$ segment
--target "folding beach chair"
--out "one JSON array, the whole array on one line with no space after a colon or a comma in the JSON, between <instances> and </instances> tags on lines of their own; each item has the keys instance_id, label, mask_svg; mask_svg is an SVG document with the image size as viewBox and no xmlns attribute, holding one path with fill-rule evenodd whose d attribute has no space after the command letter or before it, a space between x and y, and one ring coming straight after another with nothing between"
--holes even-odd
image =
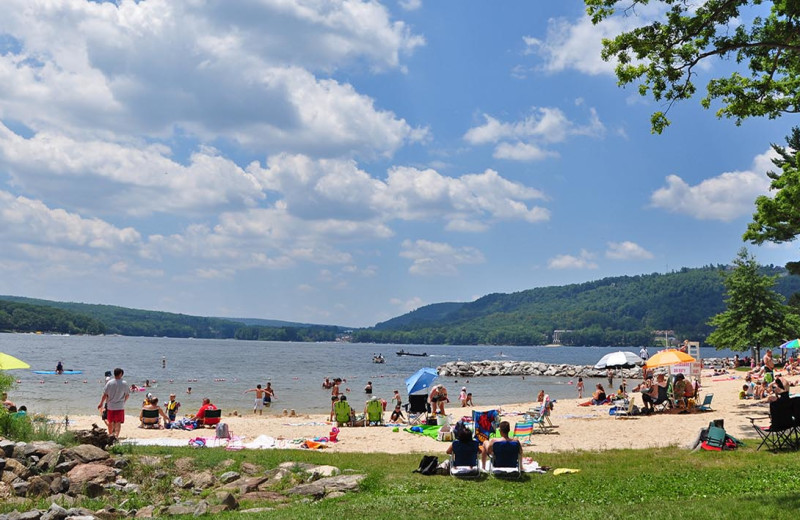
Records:
<instances>
[{"instance_id":1,"label":"folding beach chair","mask_svg":"<svg viewBox=\"0 0 800 520\"><path fill-rule=\"evenodd\" d=\"M800 408L799 397L790 399L780 399L770 403L769 417L770 422L769 426L759 426L755 422L764 420L768 417L747 417L758 435L762 440L757 450L766 445L770 451L777 451L783 449L795 450L799 448L798 437L798 427L793 414L793 409Z\"/></svg>"},{"instance_id":2,"label":"folding beach chair","mask_svg":"<svg viewBox=\"0 0 800 520\"><path fill-rule=\"evenodd\" d=\"M345 425L352 426L353 424L352 410L348 402L342 399L336 402L334 406L334 416L337 427Z\"/></svg>"},{"instance_id":3,"label":"folding beach chair","mask_svg":"<svg viewBox=\"0 0 800 520\"><path fill-rule=\"evenodd\" d=\"M367 402L365 410L365 423L367 426L372 425L384 425L383 416L383 406L380 400L374 399Z\"/></svg>"},{"instance_id":4,"label":"folding beach chair","mask_svg":"<svg viewBox=\"0 0 800 520\"><path fill-rule=\"evenodd\" d=\"M475 441L466 445L457 440L453 441L453 452L450 456L450 475L459 478L476 478L480 476L480 467L478 464L479 444Z\"/></svg>"},{"instance_id":5,"label":"folding beach chair","mask_svg":"<svg viewBox=\"0 0 800 520\"><path fill-rule=\"evenodd\" d=\"M221 421L222 413L222 409L206 409L202 421L202 426L213 426L217 424Z\"/></svg>"},{"instance_id":6,"label":"folding beach chair","mask_svg":"<svg viewBox=\"0 0 800 520\"><path fill-rule=\"evenodd\" d=\"M141 422L140 427L145 428L160 428L160 415L159 410L152 410L142 409L141 412ZM151 422L154 418L156 422ZM150 421L146 421L149 419Z\"/></svg>"},{"instance_id":7,"label":"folding beach chair","mask_svg":"<svg viewBox=\"0 0 800 520\"><path fill-rule=\"evenodd\" d=\"M631 417L633 413L634 403L635 398L631 396L628 400L627 407L617 407L614 415L615 419L620 418L624 418Z\"/></svg>"},{"instance_id":8,"label":"folding beach chair","mask_svg":"<svg viewBox=\"0 0 800 520\"><path fill-rule=\"evenodd\" d=\"M525 443L530 445L531 441L531 436L533 432L534 425L533 421L524 421L520 422L517 422L514 427L513 438L518 439L522 437L527 437Z\"/></svg>"},{"instance_id":9,"label":"folding beach chair","mask_svg":"<svg viewBox=\"0 0 800 520\"><path fill-rule=\"evenodd\" d=\"M404 404L409 425L413 425L427 422L427 417L430 410L428 400L428 396L425 394L410 394L408 397L408 403Z\"/></svg>"},{"instance_id":10,"label":"folding beach chair","mask_svg":"<svg viewBox=\"0 0 800 520\"><path fill-rule=\"evenodd\" d=\"M708 394L706 394L702 403L698 406L697 407L698 410L703 411L712 411L711 406L711 404L714 394L712 393Z\"/></svg>"},{"instance_id":11,"label":"folding beach chair","mask_svg":"<svg viewBox=\"0 0 800 520\"><path fill-rule=\"evenodd\" d=\"M522 464L520 450L520 444L517 440L507 441L501 441L495 440L491 447L493 453L490 459L489 473L500 478L520 478L522 474Z\"/></svg>"},{"instance_id":12,"label":"folding beach chair","mask_svg":"<svg viewBox=\"0 0 800 520\"><path fill-rule=\"evenodd\" d=\"M475 437L480 443L482 443L489 439L496 431L500 420L500 413L496 410L482 411L473 411L472 415L474 427Z\"/></svg>"},{"instance_id":13,"label":"folding beach chair","mask_svg":"<svg viewBox=\"0 0 800 520\"><path fill-rule=\"evenodd\" d=\"M541 404L537 407L529 410L528 413L534 420L534 422L539 422L542 427L548 428L555 428L550 419L550 414L553 403L548 394L546 394Z\"/></svg>"}]
</instances>

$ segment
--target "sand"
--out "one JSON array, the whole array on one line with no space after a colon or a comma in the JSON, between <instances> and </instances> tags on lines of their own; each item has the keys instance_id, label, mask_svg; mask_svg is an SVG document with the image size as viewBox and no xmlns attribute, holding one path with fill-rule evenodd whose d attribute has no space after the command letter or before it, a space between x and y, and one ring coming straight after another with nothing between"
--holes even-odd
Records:
<instances>
[{"instance_id":1,"label":"sand","mask_svg":"<svg viewBox=\"0 0 800 520\"><path fill-rule=\"evenodd\" d=\"M534 434L531 439L532 444L523 446L526 454L580 450L605 450L621 448L685 447L695 439L700 429L714 419L723 419L726 432L740 439L755 439L755 433L747 417L768 414L767 403L737 399L743 382L743 373L730 371L728 376L703 376L700 396L713 392L712 411L681 414L674 411L622 419L609 415L609 406L578 406L579 399L559 399L551 415L551 422L557 426L552 434ZM394 432L392 427L374 427L341 427L337 443L326 443L324 450L336 452L365 452L442 454L448 443L402 431ZM264 415L225 416L223 420L228 424L232 434L248 442L262 435L287 440L329 436L332 427L327 416L302 414L295 417L283 417L281 408L265 410ZM122 439L171 439L177 442L199 437L214 437L214 429L202 429L193 431L138 429L138 410L135 415L128 414L122 430ZM520 403L500 406L478 406L476 410L500 409L503 419L513 423L521 419L521 414L538 403ZM89 429L93 423L103 425L98 416L70 416L70 429ZM450 406L445 410L454 419L470 415L473 409ZM636 404L641 405L641 395L635 394Z\"/></svg>"}]
</instances>

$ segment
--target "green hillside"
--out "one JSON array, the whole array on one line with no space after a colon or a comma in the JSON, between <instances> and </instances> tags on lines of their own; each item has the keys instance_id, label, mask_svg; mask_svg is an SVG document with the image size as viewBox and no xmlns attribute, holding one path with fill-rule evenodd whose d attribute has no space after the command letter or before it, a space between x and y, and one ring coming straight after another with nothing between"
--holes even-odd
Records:
<instances>
[{"instance_id":1,"label":"green hillside","mask_svg":"<svg viewBox=\"0 0 800 520\"><path fill-rule=\"evenodd\" d=\"M134 309L117 306L43 300L21 297L0 295L0 331L15 332L36 332L82 334L116 334L126 336L155 336L185 338L232 339L290 341L332 341L340 331L340 327L297 324L278 322L274 325L267 325L256 319L246 323L231 319L195 316L165 312Z\"/></svg>"},{"instance_id":2,"label":"green hillside","mask_svg":"<svg viewBox=\"0 0 800 520\"><path fill-rule=\"evenodd\" d=\"M654 330L673 330L678 337L703 341L712 329L706 324L710 317L724 310L724 288L721 274L727 266L711 266L697 269L684 269L673 273L614 277L586 283L533 289L510 294L490 294L470 303L458 304L434 304L355 333L352 341L435 344L510 344L517 345L546 344L553 341L553 330L567 330L561 336L562 343L569 345L652 345ZM787 298L800 291L800 277L788 275L783 268L768 266L763 268L764 274L779 275L775 289Z\"/></svg>"}]
</instances>

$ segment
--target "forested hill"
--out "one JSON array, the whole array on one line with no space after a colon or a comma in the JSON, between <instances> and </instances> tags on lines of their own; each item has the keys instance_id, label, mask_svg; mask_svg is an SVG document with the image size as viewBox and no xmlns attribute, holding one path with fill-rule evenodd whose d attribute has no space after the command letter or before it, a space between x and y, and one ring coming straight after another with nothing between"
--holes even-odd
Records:
<instances>
[{"instance_id":1,"label":"forested hill","mask_svg":"<svg viewBox=\"0 0 800 520\"><path fill-rule=\"evenodd\" d=\"M127 308L117 306L43 300L21 297L0 295L0 331L15 332L39 332L68 334L117 334L125 336L159 336L183 338L201 338L290 341L333 341L342 328L338 327L277 322L270 324L265 320L243 320L195 316L180 314Z\"/></svg>"},{"instance_id":2,"label":"forested hill","mask_svg":"<svg viewBox=\"0 0 800 520\"><path fill-rule=\"evenodd\" d=\"M552 343L554 330L568 330L561 334L561 343L569 345L652 345L654 330L673 330L677 337L703 341L712 329L707 324L710 317L725 310L723 276L726 266L709 267L695 269L683 269L673 273L615 277L579 284L538 288L510 294L491 294L469 303L433 304L377 325L373 328L356 331L352 341L372 342L439 344L505 344L522 345ZM774 290L788 298L800 290L800 277L788 275L784 268L768 266L762 268L765 274L779 276ZM800 298L796 295L792 301L797 302Z\"/></svg>"}]
</instances>

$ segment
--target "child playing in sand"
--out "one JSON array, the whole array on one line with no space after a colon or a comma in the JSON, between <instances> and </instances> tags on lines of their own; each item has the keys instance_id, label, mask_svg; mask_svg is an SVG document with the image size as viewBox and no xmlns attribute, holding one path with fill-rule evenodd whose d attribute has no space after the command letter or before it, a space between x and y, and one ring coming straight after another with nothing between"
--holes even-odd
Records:
<instances>
[{"instance_id":1,"label":"child playing in sand","mask_svg":"<svg viewBox=\"0 0 800 520\"><path fill-rule=\"evenodd\" d=\"M399 422L401 420L405 420L404 416L401 409L401 404L396 404L395 408L390 417L390 422L395 423Z\"/></svg>"}]
</instances>

